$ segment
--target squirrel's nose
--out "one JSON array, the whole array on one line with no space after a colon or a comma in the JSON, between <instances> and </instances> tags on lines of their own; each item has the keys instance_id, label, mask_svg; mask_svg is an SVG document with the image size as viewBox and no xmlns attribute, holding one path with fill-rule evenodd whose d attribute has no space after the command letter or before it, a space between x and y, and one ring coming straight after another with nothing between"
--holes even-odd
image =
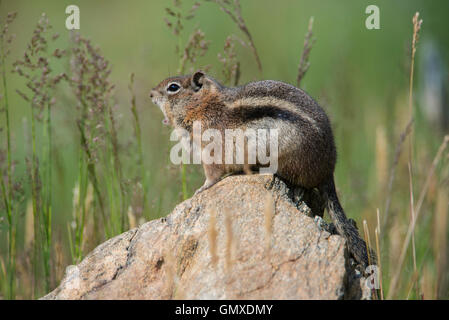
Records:
<instances>
[{"instance_id":1,"label":"squirrel's nose","mask_svg":"<svg viewBox=\"0 0 449 320\"><path fill-rule=\"evenodd\" d=\"M156 90L152 89L149 94L149 97L152 99L158 96L158 92Z\"/></svg>"}]
</instances>

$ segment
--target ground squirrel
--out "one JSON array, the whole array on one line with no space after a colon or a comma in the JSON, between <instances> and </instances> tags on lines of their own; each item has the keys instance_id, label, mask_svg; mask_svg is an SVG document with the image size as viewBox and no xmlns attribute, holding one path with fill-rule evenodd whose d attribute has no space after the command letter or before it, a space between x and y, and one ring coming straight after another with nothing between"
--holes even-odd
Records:
<instances>
[{"instance_id":1,"label":"ground squirrel","mask_svg":"<svg viewBox=\"0 0 449 320\"><path fill-rule=\"evenodd\" d=\"M365 242L360 236L355 225L348 220L339 202L334 185L334 170L336 162L336 149L333 135L328 117L318 103L302 90L283 82L268 80L249 83L241 87L229 88L224 86L200 70L192 75L169 77L151 90L150 97L155 104L159 106L165 117L164 122L176 128L181 128L192 134L192 123L199 120L203 129L213 128L221 131L238 128L245 130L249 128L258 129L262 128L278 130L278 166L276 174L289 184L307 189L317 189L325 201L328 212L338 233L347 240L350 253L365 268L368 264L367 248ZM206 177L206 181L200 191L209 188L225 175L244 171L245 164L203 164Z\"/></svg>"}]
</instances>

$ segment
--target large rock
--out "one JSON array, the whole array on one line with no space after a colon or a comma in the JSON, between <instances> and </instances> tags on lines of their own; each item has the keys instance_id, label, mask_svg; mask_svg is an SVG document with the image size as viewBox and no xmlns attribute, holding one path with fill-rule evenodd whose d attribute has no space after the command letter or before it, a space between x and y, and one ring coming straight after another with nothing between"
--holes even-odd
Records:
<instances>
[{"instance_id":1,"label":"large rock","mask_svg":"<svg viewBox=\"0 0 449 320\"><path fill-rule=\"evenodd\" d=\"M107 241L96 248L78 266L69 266L59 287L43 298L45 299L345 299L369 298L369 291L365 286L365 279L357 275L350 265L345 241L342 237L320 230L312 217L310 209L302 202L295 203L291 198L293 193L283 182L271 175L230 176L213 187L180 204L165 218L151 221Z\"/></svg>"}]
</instances>

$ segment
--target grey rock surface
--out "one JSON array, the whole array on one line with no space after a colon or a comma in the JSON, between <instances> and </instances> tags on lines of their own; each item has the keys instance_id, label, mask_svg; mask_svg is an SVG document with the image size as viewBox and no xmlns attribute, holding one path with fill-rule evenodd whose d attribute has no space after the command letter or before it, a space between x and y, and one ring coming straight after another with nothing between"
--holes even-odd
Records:
<instances>
[{"instance_id":1,"label":"grey rock surface","mask_svg":"<svg viewBox=\"0 0 449 320\"><path fill-rule=\"evenodd\" d=\"M230 176L209 189L181 203L165 218L151 221L111 239L100 245L90 253L77 266L69 266L60 285L42 299L354 299L369 298L370 292L365 285L365 279L356 273L350 265L345 240L337 235L332 235L317 226L308 207L302 202L295 203L291 198L293 193L282 181L271 175Z\"/></svg>"}]
</instances>

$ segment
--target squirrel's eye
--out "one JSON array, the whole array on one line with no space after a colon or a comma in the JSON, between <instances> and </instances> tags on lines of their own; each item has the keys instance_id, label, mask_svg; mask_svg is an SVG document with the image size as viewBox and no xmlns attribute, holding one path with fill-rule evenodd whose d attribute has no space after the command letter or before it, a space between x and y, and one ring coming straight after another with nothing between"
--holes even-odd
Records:
<instances>
[{"instance_id":1,"label":"squirrel's eye","mask_svg":"<svg viewBox=\"0 0 449 320\"><path fill-rule=\"evenodd\" d=\"M173 92L171 93L177 92L180 88L180 86L178 84L174 83L173 83L169 85L167 89L168 92Z\"/></svg>"}]
</instances>

